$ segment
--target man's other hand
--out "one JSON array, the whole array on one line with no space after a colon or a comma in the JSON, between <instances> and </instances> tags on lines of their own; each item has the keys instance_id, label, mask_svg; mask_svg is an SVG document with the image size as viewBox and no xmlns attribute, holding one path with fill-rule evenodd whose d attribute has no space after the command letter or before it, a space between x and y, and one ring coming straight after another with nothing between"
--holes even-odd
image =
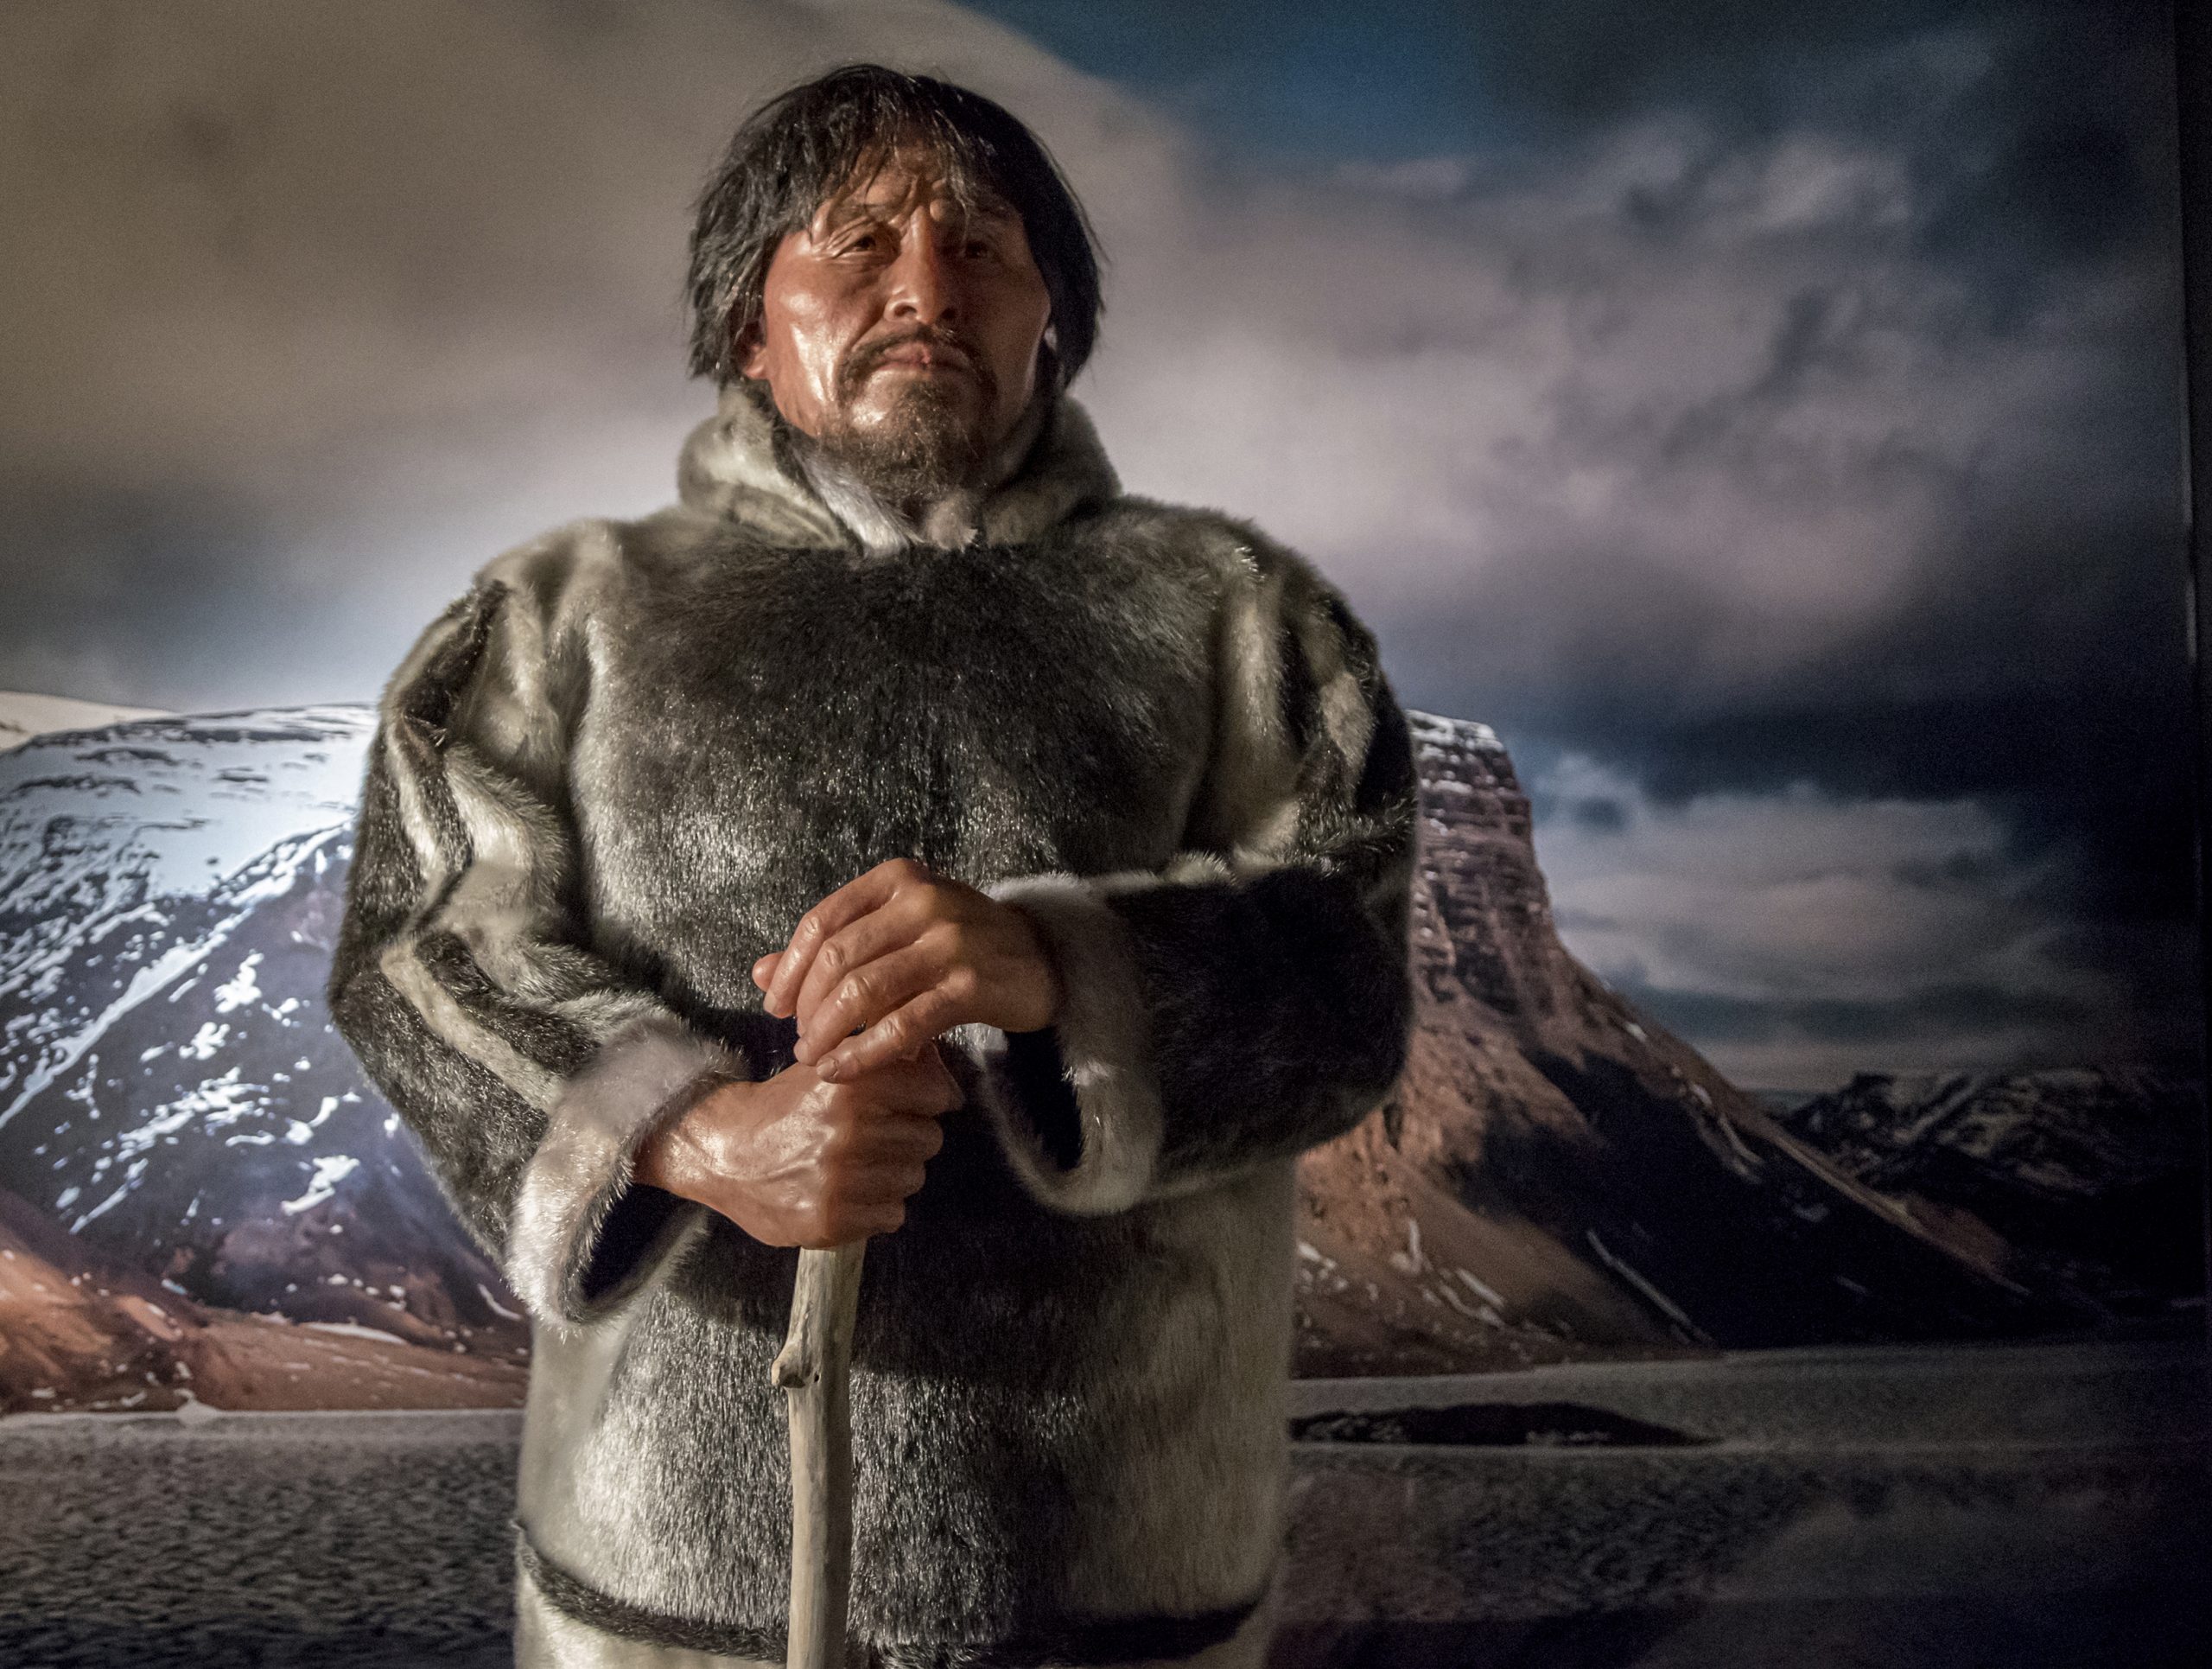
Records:
<instances>
[{"instance_id":1,"label":"man's other hand","mask_svg":"<svg viewBox=\"0 0 2212 1669\"><path fill-rule=\"evenodd\" d=\"M636 1180L707 1205L765 1244L823 1249L895 1231L905 1223L905 1201L921 1188L926 1163L944 1144L938 1117L963 1104L959 1087L932 1042L910 1057L831 1083L808 1066L794 1065L763 1080L726 1083L703 1095L639 1152Z\"/></svg>"},{"instance_id":2,"label":"man's other hand","mask_svg":"<svg viewBox=\"0 0 2212 1669\"><path fill-rule=\"evenodd\" d=\"M877 865L825 897L799 920L785 950L760 958L752 971L769 1014L798 1017L800 1031L794 1057L833 1080L874 1068L958 1025L979 1022L1010 1032L1037 1031L1058 1020L1064 998L1062 981L1041 933L1025 912L907 857Z\"/></svg>"}]
</instances>

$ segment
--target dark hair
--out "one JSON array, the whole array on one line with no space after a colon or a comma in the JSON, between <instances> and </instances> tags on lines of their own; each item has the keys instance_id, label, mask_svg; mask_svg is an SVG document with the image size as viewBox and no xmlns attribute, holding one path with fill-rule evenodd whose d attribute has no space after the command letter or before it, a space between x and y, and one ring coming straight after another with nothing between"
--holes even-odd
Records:
<instances>
[{"instance_id":1,"label":"dark hair","mask_svg":"<svg viewBox=\"0 0 2212 1669\"><path fill-rule=\"evenodd\" d=\"M1053 372L1063 385L1080 370L1094 347L1101 310L1099 250L1087 216L1045 147L1019 119L988 98L944 81L865 63L843 67L778 95L744 120L696 201L686 286L691 322L690 372L727 385L739 379L733 341L760 316L767 267L783 237L808 225L823 201L848 182L860 166L904 141L917 141L937 154L953 193L966 205L994 194L1017 211L1049 295L1057 348Z\"/></svg>"}]
</instances>

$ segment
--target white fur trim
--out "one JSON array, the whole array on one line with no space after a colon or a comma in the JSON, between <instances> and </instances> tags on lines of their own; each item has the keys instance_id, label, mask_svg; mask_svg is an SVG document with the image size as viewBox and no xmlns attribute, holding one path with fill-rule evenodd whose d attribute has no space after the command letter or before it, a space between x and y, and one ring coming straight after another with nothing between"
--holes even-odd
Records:
<instances>
[{"instance_id":1,"label":"white fur trim","mask_svg":"<svg viewBox=\"0 0 2212 1669\"><path fill-rule=\"evenodd\" d=\"M711 1074L739 1080L747 1076L734 1054L671 1018L652 1014L636 1020L605 1040L589 1067L566 1084L553 1104L544 1137L524 1170L512 1214L505 1268L508 1281L537 1320L553 1325L585 1326L622 1301L689 1238L706 1226L706 1208L686 1201L613 1290L587 1299L579 1289L610 1214L632 1184L635 1153L664 1121L680 1115Z\"/></svg>"},{"instance_id":2,"label":"white fur trim","mask_svg":"<svg viewBox=\"0 0 2212 1669\"><path fill-rule=\"evenodd\" d=\"M1043 1202L1071 1213L1088 1215L1124 1209L1147 1196L1153 1185L1165 1119L1151 1054L1150 1030L1128 930L1091 881L1060 870L1003 878L984 888L992 897L1022 909L1043 933L1061 975L1065 1003L1054 1029L1080 1118L1080 1154L1073 1168L1063 1168L1046 1152L1032 1116L1016 1103L1006 1067L1007 1034L982 1024L959 1028L981 1067L980 1096L1011 1162L1022 1181ZM1146 871L1143 879L1156 884L1160 876Z\"/></svg>"}]
</instances>

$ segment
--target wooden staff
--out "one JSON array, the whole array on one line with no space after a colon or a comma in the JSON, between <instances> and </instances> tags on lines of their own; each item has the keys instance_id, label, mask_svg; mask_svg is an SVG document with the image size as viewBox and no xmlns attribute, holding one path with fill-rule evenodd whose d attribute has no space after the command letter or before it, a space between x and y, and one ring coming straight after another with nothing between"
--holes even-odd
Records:
<instances>
[{"instance_id":1,"label":"wooden staff","mask_svg":"<svg viewBox=\"0 0 2212 1669\"><path fill-rule=\"evenodd\" d=\"M842 1669L850 1584L853 1489L849 1395L849 1371L865 1239L827 1250L801 1249L786 1341L772 1366L771 1380L787 1391L792 1507L792 1555L787 1634L786 1669Z\"/></svg>"}]
</instances>

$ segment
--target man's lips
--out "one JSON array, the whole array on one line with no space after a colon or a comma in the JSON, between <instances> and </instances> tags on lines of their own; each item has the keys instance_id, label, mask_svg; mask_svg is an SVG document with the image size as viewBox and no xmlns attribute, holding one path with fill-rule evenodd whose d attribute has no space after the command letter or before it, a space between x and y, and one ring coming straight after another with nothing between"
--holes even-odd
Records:
<instances>
[{"instance_id":1,"label":"man's lips","mask_svg":"<svg viewBox=\"0 0 2212 1669\"><path fill-rule=\"evenodd\" d=\"M968 355L956 348L931 344L907 343L888 350L876 358L869 368L870 372L887 367L925 373L957 372L972 374L974 364Z\"/></svg>"}]
</instances>

